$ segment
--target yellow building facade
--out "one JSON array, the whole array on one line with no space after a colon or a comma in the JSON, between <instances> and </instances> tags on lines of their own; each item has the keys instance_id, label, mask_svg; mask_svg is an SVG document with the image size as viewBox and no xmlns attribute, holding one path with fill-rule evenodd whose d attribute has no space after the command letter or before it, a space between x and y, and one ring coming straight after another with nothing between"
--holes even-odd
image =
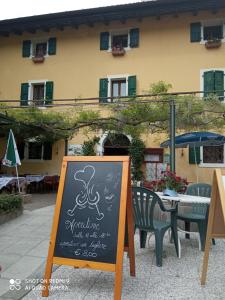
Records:
<instances>
[{"instance_id":1,"label":"yellow building facade","mask_svg":"<svg viewBox=\"0 0 225 300\"><path fill-rule=\"evenodd\" d=\"M172 84L172 91L178 92L195 91L203 91L205 86L204 79L205 72L225 71L225 25L225 7L211 7L208 1L202 1L202 5L198 7L193 1L184 1L178 5L176 0L169 5L149 1L148 2L79 11L79 14L75 12L73 18L69 13L48 15L43 18L34 17L0 21L0 53L1 61L0 84L0 99L6 101L11 99L20 100L22 91L22 84L27 84L27 103L41 95L46 98L49 91L54 99L66 99L99 97L100 79L107 79L107 96L129 95L129 78L135 78L136 94L140 94L149 89L150 84L161 80ZM59 174L65 146L63 141L59 141L53 145L50 160L24 158L18 172L22 174L26 173ZM196 171L201 182L211 182L212 171L217 165L221 167L225 166L225 157L221 163L202 163L197 167L188 161L188 149L178 149L176 155L177 174L187 177L189 181L196 181ZM166 135L159 137L150 135L141 136L147 148L159 148L160 142L165 141ZM69 141L69 145L80 145L88 138L79 132ZM220 46L210 49L205 45L211 36L220 39ZM98 145L98 154L103 154L104 139L107 135L103 132L98 132L102 144ZM38 51L44 55L44 62L34 62L34 58ZM118 45L125 50L125 54L111 55ZM0 153L1 158L4 152L5 139L2 139ZM108 45L108 49L101 49L104 38ZM132 34L134 34L134 47L131 47ZM26 46L31 50L29 54L24 53ZM97 14L99 19L93 19Z\"/></svg>"}]
</instances>

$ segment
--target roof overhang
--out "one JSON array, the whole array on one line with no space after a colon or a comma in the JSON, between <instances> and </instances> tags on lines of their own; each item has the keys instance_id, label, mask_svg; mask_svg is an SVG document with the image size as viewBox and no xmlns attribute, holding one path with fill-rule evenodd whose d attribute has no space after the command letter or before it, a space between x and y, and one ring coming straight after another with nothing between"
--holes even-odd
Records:
<instances>
[{"instance_id":1,"label":"roof overhang","mask_svg":"<svg viewBox=\"0 0 225 300\"><path fill-rule=\"evenodd\" d=\"M145 17L154 16L160 19L160 16L169 14L176 16L180 13L190 12L196 15L200 11L208 10L216 13L220 8L225 8L225 0L158 0L154 1L147 1L128 4L103 7L56 13L34 16L12 19L0 21L0 35L5 36L9 36L11 33L20 35L24 32L36 33L36 30L48 31L54 28L62 30L66 27L73 27L77 28L81 25L86 24L91 27L96 23L100 23L109 24L109 22L118 20L124 23L128 19L135 18L139 20Z\"/></svg>"}]
</instances>

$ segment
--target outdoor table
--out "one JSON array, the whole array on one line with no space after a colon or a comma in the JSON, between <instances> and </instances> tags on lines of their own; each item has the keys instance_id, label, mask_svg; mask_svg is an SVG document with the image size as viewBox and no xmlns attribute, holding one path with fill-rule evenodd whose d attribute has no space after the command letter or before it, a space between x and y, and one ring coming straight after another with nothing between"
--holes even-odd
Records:
<instances>
[{"instance_id":1,"label":"outdoor table","mask_svg":"<svg viewBox=\"0 0 225 300\"><path fill-rule=\"evenodd\" d=\"M207 197L196 196L183 194L179 194L175 197L169 196L164 196L162 192L156 192L156 193L162 200L166 200L172 202L187 203L185 204L191 203L206 204L210 204L210 201L211 199Z\"/></svg>"},{"instance_id":2,"label":"outdoor table","mask_svg":"<svg viewBox=\"0 0 225 300\"><path fill-rule=\"evenodd\" d=\"M5 177L0 177L0 190L4 188L5 187L10 186L17 185L17 177L7 176L3 176ZM23 187L26 182L26 178L24 177L18 177L19 181L20 187Z\"/></svg>"},{"instance_id":3,"label":"outdoor table","mask_svg":"<svg viewBox=\"0 0 225 300\"><path fill-rule=\"evenodd\" d=\"M166 200L172 203L177 202L183 204L205 204L209 205L211 200L211 198L198 196L193 195L179 194L176 196L175 197L171 196L164 196L162 192L158 192L156 193L162 200ZM193 231L187 231L186 228L183 231L179 226L177 231L185 233L186 238L189 238L189 236L187 236L187 233L193 233ZM179 236L178 235L179 249L179 259L181 256L181 244ZM199 235L198 234L199 246L199 250L201 250L201 244Z\"/></svg>"},{"instance_id":4,"label":"outdoor table","mask_svg":"<svg viewBox=\"0 0 225 300\"><path fill-rule=\"evenodd\" d=\"M26 179L28 183L34 182L38 182L37 183L42 181L43 180L45 176L43 175L26 175Z\"/></svg>"}]
</instances>

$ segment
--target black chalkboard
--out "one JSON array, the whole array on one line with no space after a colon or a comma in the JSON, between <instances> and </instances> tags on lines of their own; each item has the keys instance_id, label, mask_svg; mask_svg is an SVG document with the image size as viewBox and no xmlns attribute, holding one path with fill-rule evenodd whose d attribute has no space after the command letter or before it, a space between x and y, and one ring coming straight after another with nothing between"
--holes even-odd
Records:
<instances>
[{"instance_id":1,"label":"black chalkboard","mask_svg":"<svg viewBox=\"0 0 225 300\"><path fill-rule=\"evenodd\" d=\"M90 162L68 161L61 206L55 246L54 253L54 257L59 257L116 264L119 215L121 190L122 172L123 162Z\"/></svg>"}]
</instances>

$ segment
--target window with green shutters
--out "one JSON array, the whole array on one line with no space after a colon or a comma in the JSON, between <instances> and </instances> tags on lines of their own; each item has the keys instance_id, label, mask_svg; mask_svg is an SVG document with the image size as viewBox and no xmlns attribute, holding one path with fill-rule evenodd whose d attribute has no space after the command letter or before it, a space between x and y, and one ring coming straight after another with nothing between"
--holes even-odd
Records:
<instances>
[{"instance_id":1,"label":"window with green shutters","mask_svg":"<svg viewBox=\"0 0 225 300\"><path fill-rule=\"evenodd\" d=\"M215 92L215 93L219 98L222 102L224 99L224 71L220 70L211 70L213 71L208 71L204 72L203 76L204 86L204 97L206 97L210 95L211 93Z\"/></svg>"},{"instance_id":2,"label":"window with green shutters","mask_svg":"<svg viewBox=\"0 0 225 300\"><path fill-rule=\"evenodd\" d=\"M112 101L106 97L114 97L118 98L126 96L133 97L135 97L136 93L136 76L122 76L120 77L115 75L108 78L103 78L99 80L99 101L105 103L110 102Z\"/></svg>"},{"instance_id":3,"label":"window with green shutters","mask_svg":"<svg viewBox=\"0 0 225 300\"><path fill-rule=\"evenodd\" d=\"M22 48L22 56L25 57L43 57L47 55L55 55L56 53L56 44L57 46L56 38L54 37L52 37L48 39L40 39L32 41L31 40L27 40L23 41ZM48 48L48 52L47 50Z\"/></svg>"},{"instance_id":4,"label":"window with green shutters","mask_svg":"<svg viewBox=\"0 0 225 300\"><path fill-rule=\"evenodd\" d=\"M53 81L48 81L46 82L22 83L21 85L20 102L21 106L27 106L29 101L31 105L32 104L37 106L48 105L52 104L53 99L53 95L54 85Z\"/></svg>"},{"instance_id":5,"label":"window with green shutters","mask_svg":"<svg viewBox=\"0 0 225 300\"><path fill-rule=\"evenodd\" d=\"M28 104L29 87L29 84L27 83L22 83L21 86L20 101L20 105L23 106L27 106Z\"/></svg>"},{"instance_id":6,"label":"window with green shutters","mask_svg":"<svg viewBox=\"0 0 225 300\"><path fill-rule=\"evenodd\" d=\"M200 164L201 160L200 159L200 147L189 147L189 164Z\"/></svg>"},{"instance_id":7,"label":"window with green shutters","mask_svg":"<svg viewBox=\"0 0 225 300\"><path fill-rule=\"evenodd\" d=\"M101 32L100 35L100 50L110 50L114 47L129 48L135 48L139 47L139 28L133 28L129 30L124 30L122 29L117 31L107 32Z\"/></svg>"}]
</instances>

